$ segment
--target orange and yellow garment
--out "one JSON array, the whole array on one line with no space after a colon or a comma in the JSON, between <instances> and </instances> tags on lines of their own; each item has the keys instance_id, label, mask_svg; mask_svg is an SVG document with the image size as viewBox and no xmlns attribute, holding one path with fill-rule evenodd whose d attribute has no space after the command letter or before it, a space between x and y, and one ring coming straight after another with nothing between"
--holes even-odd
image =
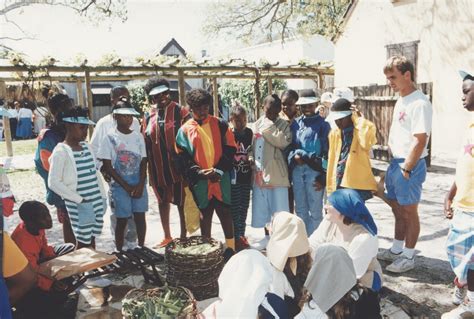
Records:
<instances>
[{"instance_id":1,"label":"orange and yellow garment","mask_svg":"<svg viewBox=\"0 0 474 319\"><path fill-rule=\"evenodd\" d=\"M231 204L230 193L230 171L232 168L233 157L236 151L236 146L234 137L226 122L213 116L208 116L205 120L200 123L193 119L188 120L179 130L176 139L176 144L178 156L178 164L185 174L197 205L201 209L206 208L212 198L229 205ZM224 172L220 182L212 183L206 179L201 179L199 175L200 169L216 168Z\"/></svg>"}]
</instances>

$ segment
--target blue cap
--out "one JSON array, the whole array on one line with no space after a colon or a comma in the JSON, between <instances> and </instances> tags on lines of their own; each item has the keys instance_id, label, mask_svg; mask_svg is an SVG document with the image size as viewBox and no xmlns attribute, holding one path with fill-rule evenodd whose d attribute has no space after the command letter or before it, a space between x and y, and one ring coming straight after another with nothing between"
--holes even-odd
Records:
<instances>
[{"instance_id":1,"label":"blue cap","mask_svg":"<svg viewBox=\"0 0 474 319\"><path fill-rule=\"evenodd\" d=\"M169 89L170 88L165 85L160 85L156 87L155 87L150 91L149 95L151 96L155 95L168 91Z\"/></svg>"},{"instance_id":2,"label":"blue cap","mask_svg":"<svg viewBox=\"0 0 474 319\"><path fill-rule=\"evenodd\" d=\"M112 113L114 114L127 115L139 116L141 114L138 112L133 108L116 108L118 109L114 109Z\"/></svg>"},{"instance_id":3,"label":"blue cap","mask_svg":"<svg viewBox=\"0 0 474 319\"><path fill-rule=\"evenodd\" d=\"M328 199L329 203L338 211L343 215L348 217L355 222L363 226L367 231L373 235L377 235L377 228L375 223L372 217L363 200L357 191L350 189L338 189L331 194Z\"/></svg>"},{"instance_id":4,"label":"blue cap","mask_svg":"<svg viewBox=\"0 0 474 319\"><path fill-rule=\"evenodd\" d=\"M63 122L79 124L86 125L95 125L95 123L88 118L86 117L67 117L62 119Z\"/></svg>"}]
</instances>

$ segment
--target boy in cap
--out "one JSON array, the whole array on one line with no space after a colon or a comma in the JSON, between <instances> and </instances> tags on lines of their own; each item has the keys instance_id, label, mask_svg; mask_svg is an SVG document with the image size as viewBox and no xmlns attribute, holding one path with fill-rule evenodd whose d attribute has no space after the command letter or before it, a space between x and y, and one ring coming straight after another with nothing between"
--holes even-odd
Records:
<instances>
[{"instance_id":1,"label":"boy in cap","mask_svg":"<svg viewBox=\"0 0 474 319\"><path fill-rule=\"evenodd\" d=\"M378 259L394 262L385 268L390 272L401 273L415 268L414 256L415 247L420 231L420 225L418 213L418 205L421 199L422 185L426 177L426 165L425 158L428 154L427 146L431 132L433 110L429 100L421 91L416 89L414 81L414 65L404 56L393 56L387 60L384 70L385 75L390 85L395 92L399 92L400 96L395 105L388 144L393 157L385 177L386 195L395 217L395 223L394 240L391 248L379 254Z\"/></svg>"},{"instance_id":2,"label":"boy in cap","mask_svg":"<svg viewBox=\"0 0 474 319\"><path fill-rule=\"evenodd\" d=\"M336 96L331 112L326 120L335 122L336 126L331 131L329 135L329 147L326 182L326 188L328 196L338 188L349 188L358 191L362 198L366 200L372 197L372 191L376 191L377 185L371 169L370 158L369 152L372 146L376 143L376 128L374 124L352 111L351 96L346 94L347 99Z\"/></svg>"},{"instance_id":3,"label":"boy in cap","mask_svg":"<svg viewBox=\"0 0 474 319\"><path fill-rule=\"evenodd\" d=\"M296 214L305 222L307 234L311 234L317 228L322 219L322 211L325 179L323 165L323 158L327 158L328 148L328 135L330 130L330 126L320 115L316 113L316 107L319 100L313 90L306 90L301 92L300 97L297 102L301 109L302 115L295 120L290 126L292 134L292 142L289 148L288 163L292 183L294 192ZM321 181L319 189L312 187L315 180Z\"/></svg>"},{"instance_id":4,"label":"boy in cap","mask_svg":"<svg viewBox=\"0 0 474 319\"><path fill-rule=\"evenodd\" d=\"M443 315L441 319L467 318L470 316L474 317L474 200L473 192L474 186L474 121L471 115L468 128L468 133L462 147L457 163L455 180L445 199L445 214L447 218L451 220L450 225L450 230L447 241L447 254L452 268L456 275L455 284L455 290L453 296L453 303L460 305L453 310ZM463 81L462 88L463 95L462 100L464 108L472 115L474 111L474 75L463 71L459 71ZM465 298L465 289L467 285L467 298Z\"/></svg>"},{"instance_id":5,"label":"boy in cap","mask_svg":"<svg viewBox=\"0 0 474 319\"><path fill-rule=\"evenodd\" d=\"M326 92L321 95L320 103L322 103L317 107L316 111L321 117L326 118L329 114L333 101L333 93L329 92Z\"/></svg>"},{"instance_id":6,"label":"boy in cap","mask_svg":"<svg viewBox=\"0 0 474 319\"><path fill-rule=\"evenodd\" d=\"M90 141L90 147L95 154L98 154L102 140L110 130L116 129L117 125L112 112L98 120L97 122ZM136 226L134 220L130 219L126 227L125 244L124 246L128 248L136 248L137 236ZM125 86L114 86L110 92L110 96L112 111L117 107L117 104L122 97L130 98L130 94L128 90ZM117 220L114 209L111 206L110 222L111 220L110 228L112 236L114 239ZM131 131L140 132L140 124L137 118L134 118L131 126ZM105 173L101 161L98 161L98 165L105 180L110 183L111 179L109 175Z\"/></svg>"},{"instance_id":7,"label":"boy in cap","mask_svg":"<svg viewBox=\"0 0 474 319\"><path fill-rule=\"evenodd\" d=\"M143 131L145 138L147 153L150 182L158 201L159 205L160 218L164 233L164 238L158 245L158 247L165 247L172 239L170 228L170 204L176 205L178 209L180 220L180 238L186 238L186 231L184 209L185 193L183 176L176 167L173 160L176 153L175 148L176 136L180 128L190 117L189 111L171 100L170 96L169 83L166 79L152 78L147 83L144 88L149 97L149 101L153 106L149 115L143 120Z\"/></svg>"}]
</instances>

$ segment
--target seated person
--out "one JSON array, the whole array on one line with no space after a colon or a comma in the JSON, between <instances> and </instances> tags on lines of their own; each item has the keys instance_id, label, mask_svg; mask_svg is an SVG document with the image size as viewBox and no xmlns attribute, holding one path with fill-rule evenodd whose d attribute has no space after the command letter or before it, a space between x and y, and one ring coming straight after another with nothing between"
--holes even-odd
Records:
<instances>
[{"instance_id":1,"label":"seated person","mask_svg":"<svg viewBox=\"0 0 474 319\"><path fill-rule=\"evenodd\" d=\"M295 215L287 212L279 212L274 215L270 229L271 233L270 239L267 248L267 256L272 266L273 281L271 286L270 291L286 301L290 316L293 317L302 310L298 307L298 302L301 298L301 293L303 288L303 284L310 270L312 262L310 254L310 248L304 222L302 219Z\"/></svg>"},{"instance_id":2,"label":"seated person","mask_svg":"<svg viewBox=\"0 0 474 319\"><path fill-rule=\"evenodd\" d=\"M328 203L325 207L326 213L325 218L316 231L310 236L309 241L314 253L321 244L329 243L341 246L346 249L353 262L357 278L361 283L364 286L378 292L382 286L382 272L381 267L376 258L378 250L378 245L377 228L370 213L365 205L363 200L357 191L350 189L339 189L332 193L328 199Z\"/></svg>"},{"instance_id":3,"label":"seated person","mask_svg":"<svg viewBox=\"0 0 474 319\"><path fill-rule=\"evenodd\" d=\"M380 307L377 295L371 290L363 287L357 282L356 275L351 259L344 248L335 245L325 244L319 247L316 251L313 265L304 284L305 290L301 303L303 304L302 310L294 319L381 319L380 311Z\"/></svg>"},{"instance_id":4,"label":"seated person","mask_svg":"<svg viewBox=\"0 0 474 319\"><path fill-rule=\"evenodd\" d=\"M21 251L5 231L3 233L3 242L1 243L3 252L1 256L3 271L0 283L0 318L5 319L11 318L11 309L9 305L16 306L20 301L36 283L36 275L29 264L27 260Z\"/></svg>"},{"instance_id":5,"label":"seated person","mask_svg":"<svg viewBox=\"0 0 474 319\"><path fill-rule=\"evenodd\" d=\"M272 280L272 267L267 258L262 254L255 250L250 249L241 251L232 257L224 267L218 279L219 287L219 300L213 303L206 308L201 316L206 318L288 318L288 311L283 300L274 294L269 293Z\"/></svg>"},{"instance_id":6,"label":"seated person","mask_svg":"<svg viewBox=\"0 0 474 319\"><path fill-rule=\"evenodd\" d=\"M52 220L48 209L43 203L36 201L26 201L19 207L19 215L23 222L18 225L12 234L12 238L28 260L33 270L38 271L39 264L45 261L70 252L74 250L75 245L70 243L62 244L53 247L48 244L44 229L50 229L52 226ZM68 287L61 281L56 281L38 273L37 287L44 291L63 291Z\"/></svg>"}]
</instances>

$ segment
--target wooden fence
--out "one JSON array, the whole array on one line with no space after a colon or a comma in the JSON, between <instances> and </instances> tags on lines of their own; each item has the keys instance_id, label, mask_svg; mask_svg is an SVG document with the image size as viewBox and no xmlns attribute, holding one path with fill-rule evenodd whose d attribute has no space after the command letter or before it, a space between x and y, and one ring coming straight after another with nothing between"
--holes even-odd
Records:
<instances>
[{"instance_id":1,"label":"wooden fence","mask_svg":"<svg viewBox=\"0 0 474 319\"><path fill-rule=\"evenodd\" d=\"M374 85L370 86L350 87L354 91L355 103L367 119L375 123L377 130L377 138L378 144L373 147L374 158L387 161L391 159L388 150L388 140L389 132L392 121L393 112L398 96L389 85ZM432 82L418 84L417 87L432 101ZM431 156L431 137L428 144L429 152L427 159L427 165L430 166Z\"/></svg>"}]
</instances>

